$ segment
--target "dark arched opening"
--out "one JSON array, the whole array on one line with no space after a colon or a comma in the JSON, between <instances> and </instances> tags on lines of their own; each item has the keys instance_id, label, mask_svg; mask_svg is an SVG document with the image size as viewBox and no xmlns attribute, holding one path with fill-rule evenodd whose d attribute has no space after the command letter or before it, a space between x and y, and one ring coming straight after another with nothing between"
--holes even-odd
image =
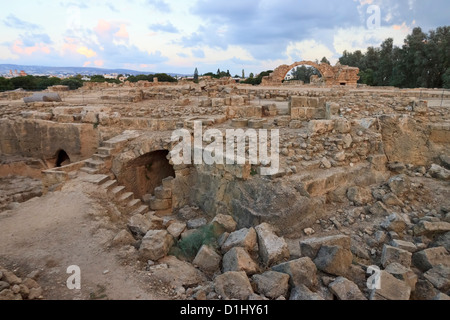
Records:
<instances>
[{"instance_id":1,"label":"dark arched opening","mask_svg":"<svg viewBox=\"0 0 450 320\"><path fill-rule=\"evenodd\" d=\"M62 150L58 150L56 154L56 158L55 167L60 167L64 165L70 164L70 158L67 153L63 150L61 149Z\"/></svg>"},{"instance_id":2,"label":"dark arched opening","mask_svg":"<svg viewBox=\"0 0 450 320\"><path fill-rule=\"evenodd\" d=\"M175 172L167 157L169 151L165 150L159 150L145 154L129 162L121 173L119 180L121 184L140 198L145 195L154 193L154 189L162 185L162 180L168 177L175 177Z\"/></svg>"}]
</instances>

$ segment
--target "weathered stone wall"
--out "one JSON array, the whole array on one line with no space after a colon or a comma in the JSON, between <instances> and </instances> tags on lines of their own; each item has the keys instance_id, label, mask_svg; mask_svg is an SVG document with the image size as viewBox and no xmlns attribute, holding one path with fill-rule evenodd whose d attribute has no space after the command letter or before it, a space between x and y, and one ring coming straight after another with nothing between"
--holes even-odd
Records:
<instances>
[{"instance_id":1,"label":"weathered stone wall","mask_svg":"<svg viewBox=\"0 0 450 320\"><path fill-rule=\"evenodd\" d=\"M99 145L98 131L90 124L63 124L40 120L16 120L0 119L0 153L7 155L17 155L45 160L52 159L56 156L57 151L61 149L66 151L72 162L88 158L95 152Z\"/></svg>"}]
</instances>

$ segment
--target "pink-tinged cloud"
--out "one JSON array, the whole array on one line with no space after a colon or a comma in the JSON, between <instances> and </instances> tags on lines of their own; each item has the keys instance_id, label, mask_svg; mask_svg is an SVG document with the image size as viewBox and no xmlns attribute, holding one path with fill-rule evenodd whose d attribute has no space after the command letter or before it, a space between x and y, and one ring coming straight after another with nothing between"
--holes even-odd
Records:
<instances>
[{"instance_id":1,"label":"pink-tinged cloud","mask_svg":"<svg viewBox=\"0 0 450 320\"><path fill-rule=\"evenodd\" d=\"M124 39L128 39L129 38L129 34L126 28L126 26L125 24L121 24L118 32L115 33L114 36L120 38Z\"/></svg>"},{"instance_id":2,"label":"pink-tinged cloud","mask_svg":"<svg viewBox=\"0 0 450 320\"><path fill-rule=\"evenodd\" d=\"M402 25L393 25L393 29L396 30L403 30L401 29L407 30L409 29L405 22L403 22Z\"/></svg>"},{"instance_id":3,"label":"pink-tinged cloud","mask_svg":"<svg viewBox=\"0 0 450 320\"><path fill-rule=\"evenodd\" d=\"M80 54L85 56L86 58L90 58L96 56L97 54L96 52L91 49L88 48L84 46L80 46L82 47L77 48L76 52Z\"/></svg>"},{"instance_id":4,"label":"pink-tinged cloud","mask_svg":"<svg viewBox=\"0 0 450 320\"><path fill-rule=\"evenodd\" d=\"M95 60L94 63L97 67L102 67L104 65L104 61L102 60Z\"/></svg>"},{"instance_id":5,"label":"pink-tinged cloud","mask_svg":"<svg viewBox=\"0 0 450 320\"><path fill-rule=\"evenodd\" d=\"M98 22L97 26L94 29L95 33L96 33L101 36L103 36L107 35L111 28L111 24L105 20L101 19Z\"/></svg>"},{"instance_id":6,"label":"pink-tinged cloud","mask_svg":"<svg viewBox=\"0 0 450 320\"><path fill-rule=\"evenodd\" d=\"M90 61L86 61L83 65L83 67L85 67L89 66L92 62Z\"/></svg>"},{"instance_id":7,"label":"pink-tinged cloud","mask_svg":"<svg viewBox=\"0 0 450 320\"><path fill-rule=\"evenodd\" d=\"M23 42L20 40L16 40L12 46L11 50L13 51L11 52L21 55L27 55L31 56L32 54L40 52L45 54L49 54L52 52L51 51L50 47L42 43L38 43L33 46L24 47Z\"/></svg>"}]
</instances>

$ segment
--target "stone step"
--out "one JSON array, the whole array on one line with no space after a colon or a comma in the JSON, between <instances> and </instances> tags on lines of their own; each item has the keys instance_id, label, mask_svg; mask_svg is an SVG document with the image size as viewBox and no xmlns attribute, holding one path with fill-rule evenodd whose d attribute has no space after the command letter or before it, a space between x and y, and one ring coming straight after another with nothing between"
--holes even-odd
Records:
<instances>
[{"instance_id":1,"label":"stone step","mask_svg":"<svg viewBox=\"0 0 450 320\"><path fill-rule=\"evenodd\" d=\"M146 213L149 212L149 207L146 205L142 205L140 206L135 210L131 213L131 215L140 214L141 214L141 215Z\"/></svg>"},{"instance_id":2,"label":"stone step","mask_svg":"<svg viewBox=\"0 0 450 320\"><path fill-rule=\"evenodd\" d=\"M157 210L155 211L155 215L159 217L165 217L170 216L174 213L173 212L172 208L168 208L170 209L162 210Z\"/></svg>"},{"instance_id":3,"label":"stone step","mask_svg":"<svg viewBox=\"0 0 450 320\"><path fill-rule=\"evenodd\" d=\"M84 167L80 169L80 171L90 174L97 174L99 171L100 170L88 167Z\"/></svg>"},{"instance_id":4,"label":"stone step","mask_svg":"<svg viewBox=\"0 0 450 320\"><path fill-rule=\"evenodd\" d=\"M112 151L119 149L125 146L128 141L127 139L120 140L116 140L112 139L113 140L109 140L103 143L103 147L109 148L113 150Z\"/></svg>"},{"instance_id":5,"label":"stone step","mask_svg":"<svg viewBox=\"0 0 450 320\"><path fill-rule=\"evenodd\" d=\"M125 187L123 186L117 186L111 189L111 194L115 196L116 197L118 197L122 195L125 191Z\"/></svg>"},{"instance_id":6,"label":"stone step","mask_svg":"<svg viewBox=\"0 0 450 320\"><path fill-rule=\"evenodd\" d=\"M135 195L131 192L128 192L121 194L118 199L118 201L123 202L127 202L127 203L132 200L133 200L134 196Z\"/></svg>"},{"instance_id":7,"label":"stone step","mask_svg":"<svg viewBox=\"0 0 450 320\"><path fill-rule=\"evenodd\" d=\"M95 169L99 169L103 168L105 164L104 161L95 160L91 159L90 159L85 162L88 167Z\"/></svg>"},{"instance_id":8,"label":"stone step","mask_svg":"<svg viewBox=\"0 0 450 320\"><path fill-rule=\"evenodd\" d=\"M92 157L93 160L100 161L104 161L110 159L111 157L110 155L98 154L94 154Z\"/></svg>"},{"instance_id":9,"label":"stone step","mask_svg":"<svg viewBox=\"0 0 450 320\"><path fill-rule=\"evenodd\" d=\"M110 180L106 182L102 185L106 190L109 190L117 186L118 184L117 180Z\"/></svg>"},{"instance_id":10,"label":"stone step","mask_svg":"<svg viewBox=\"0 0 450 320\"><path fill-rule=\"evenodd\" d=\"M111 154L113 150L112 148L104 147L100 147L97 149L97 153L103 155L111 156Z\"/></svg>"},{"instance_id":11,"label":"stone step","mask_svg":"<svg viewBox=\"0 0 450 320\"><path fill-rule=\"evenodd\" d=\"M111 179L110 178L108 175L97 174L93 174L88 176L83 177L83 179L82 180L90 183L98 185L102 185Z\"/></svg>"},{"instance_id":12,"label":"stone step","mask_svg":"<svg viewBox=\"0 0 450 320\"><path fill-rule=\"evenodd\" d=\"M164 210L171 209L172 205L172 201L169 199L157 199L156 197L152 197L150 200L150 209L153 210L157 211L158 210Z\"/></svg>"},{"instance_id":13,"label":"stone step","mask_svg":"<svg viewBox=\"0 0 450 320\"><path fill-rule=\"evenodd\" d=\"M129 201L127 205L127 208L129 208L133 210L138 209L138 207L140 207L142 203L141 200L137 199L132 199L134 200Z\"/></svg>"}]
</instances>

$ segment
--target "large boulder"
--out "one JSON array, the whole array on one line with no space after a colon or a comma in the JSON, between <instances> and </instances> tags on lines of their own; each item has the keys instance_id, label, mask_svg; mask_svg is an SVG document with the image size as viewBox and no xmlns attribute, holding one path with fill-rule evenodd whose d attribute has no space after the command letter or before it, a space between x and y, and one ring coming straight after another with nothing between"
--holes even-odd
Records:
<instances>
[{"instance_id":1,"label":"large boulder","mask_svg":"<svg viewBox=\"0 0 450 320\"><path fill-rule=\"evenodd\" d=\"M304 285L300 285L295 287L291 290L291 294L289 300L301 300L305 301L320 300L325 300L322 296L317 293L312 291L307 287Z\"/></svg>"},{"instance_id":2,"label":"large boulder","mask_svg":"<svg viewBox=\"0 0 450 320\"><path fill-rule=\"evenodd\" d=\"M441 291L445 293L448 293L450 289L450 267L440 264L436 266L435 266L424 274L424 278L431 282L434 286L436 288Z\"/></svg>"},{"instance_id":3,"label":"large boulder","mask_svg":"<svg viewBox=\"0 0 450 320\"><path fill-rule=\"evenodd\" d=\"M254 293L250 282L245 272L243 271L238 272L234 271L230 271L216 277L214 281L214 285L216 293L224 299L230 299L247 300L249 296Z\"/></svg>"},{"instance_id":4,"label":"large boulder","mask_svg":"<svg viewBox=\"0 0 450 320\"><path fill-rule=\"evenodd\" d=\"M405 250L387 245L384 245L383 248L381 258L381 264L385 267L390 264L393 263L398 263L402 265L407 268L409 268L411 264L412 255L413 254Z\"/></svg>"},{"instance_id":5,"label":"large boulder","mask_svg":"<svg viewBox=\"0 0 450 320\"><path fill-rule=\"evenodd\" d=\"M355 283L351 281L344 277L339 276L328 286L332 293L340 300L367 300L367 299Z\"/></svg>"},{"instance_id":6,"label":"large boulder","mask_svg":"<svg viewBox=\"0 0 450 320\"><path fill-rule=\"evenodd\" d=\"M165 230L149 230L146 234L142 240L139 250L140 254L143 259L150 260L158 260L163 257L167 255L170 249L174 243L173 237Z\"/></svg>"},{"instance_id":7,"label":"large boulder","mask_svg":"<svg viewBox=\"0 0 450 320\"><path fill-rule=\"evenodd\" d=\"M271 299L275 299L281 296L286 297L289 287L289 275L283 273L272 271L267 271L267 272L253 276L252 280L255 285L255 291Z\"/></svg>"},{"instance_id":8,"label":"large boulder","mask_svg":"<svg viewBox=\"0 0 450 320\"><path fill-rule=\"evenodd\" d=\"M450 170L444 168L436 164L432 164L431 168L428 171L429 174L433 177L437 179L444 180L450 180Z\"/></svg>"},{"instance_id":9,"label":"large boulder","mask_svg":"<svg viewBox=\"0 0 450 320\"><path fill-rule=\"evenodd\" d=\"M352 263L353 256L350 250L344 248L340 246L333 246L323 245L319 251L319 252L314 260L316 267L320 270L333 275L345 276L349 268Z\"/></svg>"},{"instance_id":10,"label":"large boulder","mask_svg":"<svg viewBox=\"0 0 450 320\"><path fill-rule=\"evenodd\" d=\"M272 270L283 273L288 274L289 276L290 285L293 287L297 286L304 285L311 289L315 288L318 283L317 274L317 270L316 266L312 260L308 257L303 257L298 259L289 261L272 267Z\"/></svg>"},{"instance_id":11,"label":"large boulder","mask_svg":"<svg viewBox=\"0 0 450 320\"><path fill-rule=\"evenodd\" d=\"M447 251L444 247L437 247L433 248L429 248L415 253L412 257L412 263L419 269L423 272L425 272L434 267L440 264L450 267L450 256Z\"/></svg>"},{"instance_id":12,"label":"large boulder","mask_svg":"<svg viewBox=\"0 0 450 320\"><path fill-rule=\"evenodd\" d=\"M232 232L236 230L237 223L236 222L233 218L232 216L228 215L219 214L215 216L211 223L217 223L222 226L225 230L227 232Z\"/></svg>"},{"instance_id":13,"label":"large boulder","mask_svg":"<svg viewBox=\"0 0 450 320\"><path fill-rule=\"evenodd\" d=\"M372 289L370 296L370 300L409 300L411 293L411 289L409 285L403 281L396 278L392 275L386 271L382 270L379 274L379 288Z\"/></svg>"},{"instance_id":14,"label":"large boulder","mask_svg":"<svg viewBox=\"0 0 450 320\"><path fill-rule=\"evenodd\" d=\"M428 236L433 236L450 231L450 223L442 221L431 222L423 220L420 221L420 222L415 225L413 231L414 231L414 235L419 236L423 235Z\"/></svg>"},{"instance_id":15,"label":"large boulder","mask_svg":"<svg viewBox=\"0 0 450 320\"><path fill-rule=\"evenodd\" d=\"M199 267L203 272L208 273L214 273L220 269L220 264L222 257L211 247L207 245L203 245L198 252L196 256L193 261L193 264Z\"/></svg>"},{"instance_id":16,"label":"large boulder","mask_svg":"<svg viewBox=\"0 0 450 320\"><path fill-rule=\"evenodd\" d=\"M373 200L372 195L370 189L356 186L352 186L354 187L350 187L347 191L347 198L355 204L355 205L360 206L365 205Z\"/></svg>"},{"instance_id":17,"label":"large boulder","mask_svg":"<svg viewBox=\"0 0 450 320\"><path fill-rule=\"evenodd\" d=\"M288 259L290 255L286 241L282 237L278 237L273 230L271 226L267 223L262 223L255 228L258 237L259 249L259 253L263 263L267 266L269 266Z\"/></svg>"},{"instance_id":18,"label":"large boulder","mask_svg":"<svg viewBox=\"0 0 450 320\"><path fill-rule=\"evenodd\" d=\"M167 266L167 268L156 268L152 269L152 278L153 278L164 283L171 283L174 287L178 288L182 286L187 287L195 287L207 281L207 279L203 273L191 264L187 262L179 260L174 256L167 256L159 260L159 264Z\"/></svg>"},{"instance_id":19,"label":"large boulder","mask_svg":"<svg viewBox=\"0 0 450 320\"><path fill-rule=\"evenodd\" d=\"M135 237L139 239L145 236L148 231L152 228L152 224L145 216L140 214L136 214L131 217L127 225L130 231Z\"/></svg>"},{"instance_id":20,"label":"large boulder","mask_svg":"<svg viewBox=\"0 0 450 320\"><path fill-rule=\"evenodd\" d=\"M245 248L249 252L254 252L258 250L257 237L256 232L254 228L245 228L233 232L230 234L224 243L221 248L222 252L225 253L229 251L233 247L241 247Z\"/></svg>"},{"instance_id":21,"label":"large boulder","mask_svg":"<svg viewBox=\"0 0 450 320\"><path fill-rule=\"evenodd\" d=\"M222 265L222 269L224 273L230 271L245 271L248 275L252 275L258 272L259 268L257 264L253 260L244 248L238 247L234 247L228 251L223 257Z\"/></svg>"},{"instance_id":22,"label":"large boulder","mask_svg":"<svg viewBox=\"0 0 450 320\"><path fill-rule=\"evenodd\" d=\"M335 236L320 237L316 237L300 241L300 245L301 251L302 256L306 256L314 259L319 251L322 245L335 245L340 246L346 249L350 250L351 246L351 241L350 237L343 235L333 235Z\"/></svg>"}]
</instances>

